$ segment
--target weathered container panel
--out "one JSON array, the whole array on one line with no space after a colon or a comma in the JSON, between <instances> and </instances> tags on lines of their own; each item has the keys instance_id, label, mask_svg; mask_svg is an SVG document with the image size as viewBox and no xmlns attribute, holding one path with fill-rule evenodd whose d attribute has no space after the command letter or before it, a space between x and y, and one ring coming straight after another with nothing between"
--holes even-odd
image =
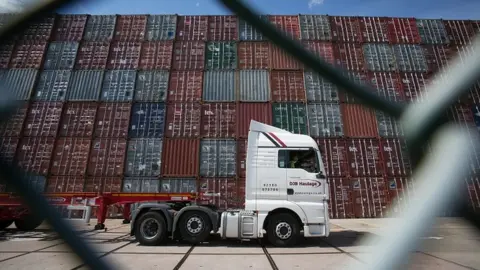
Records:
<instances>
[{"instance_id":1,"label":"weathered container panel","mask_svg":"<svg viewBox=\"0 0 480 270\"><path fill-rule=\"evenodd\" d=\"M269 43L265 42L242 42L238 44L239 69L268 69L270 66L270 48Z\"/></svg>"},{"instance_id":2,"label":"weathered container panel","mask_svg":"<svg viewBox=\"0 0 480 270\"><path fill-rule=\"evenodd\" d=\"M324 15L299 15L299 19L301 34L301 40L332 40L332 35L330 26L330 22L328 16Z\"/></svg>"},{"instance_id":3,"label":"weathered container panel","mask_svg":"<svg viewBox=\"0 0 480 270\"><path fill-rule=\"evenodd\" d=\"M204 74L203 100L209 102L215 101L218 102L222 102L235 101L236 99L235 84L236 86L235 76L235 71L221 70L223 71L205 71Z\"/></svg>"},{"instance_id":4,"label":"weathered container panel","mask_svg":"<svg viewBox=\"0 0 480 270\"><path fill-rule=\"evenodd\" d=\"M70 176L52 176L48 177L47 181L46 192L57 193L61 193L65 192L68 193L73 192L80 193L84 191L84 187L85 181L84 177L78 176L74 176L68 175Z\"/></svg>"},{"instance_id":5,"label":"weathered container panel","mask_svg":"<svg viewBox=\"0 0 480 270\"><path fill-rule=\"evenodd\" d=\"M145 42L142 44L141 51L139 67L141 69L147 70L158 69L170 69L172 64L173 41L157 41L155 42Z\"/></svg>"},{"instance_id":6,"label":"weathered container panel","mask_svg":"<svg viewBox=\"0 0 480 270\"><path fill-rule=\"evenodd\" d=\"M24 103L16 109L14 113L10 115L8 120L4 122L0 123L0 137L19 137L21 134L23 126L23 124L26 118L28 109L28 102L24 102Z\"/></svg>"},{"instance_id":7,"label":"weathered container panel","mask_svg":"<svg viewBox=\"0 0 480 270\"><path fill-rule=\"evenodd\" d=\"M406 144L402 140L398 139L381 139L381 150L384 162L384 166L386 175L390 177L393 176L410 176L412 172L412 167L407 151Z\"/></svg>"},{"instance_id":8,"label":"weathered container panel","mask_svg":"<svg viewBox=\"0 0 480 270\"><path fill-rule=\"evenodd\" d=\"M210 137L225 138L236 137L237 132L237 109L236 111L237 105L236 104L222 103L213 103L209 104L202 104L201 118L202 122L201 127L201 131L200 135L203 137Z\"/></svg>"},{"instance_id":9,"label":"weathered container panel","mask_svg":"<svg viewBox=\"0 0 480 270\"><path fill-rule=\"evenodd\" d=\"M165 115L165 103L135 103L132 107L132 114L130 122L129 137L133 138L138 137L144 137L157 138L162 137L164 133Z\"/></svg>"},{"instance_id":10,"label":"weathered container panel","mask_svg":"<svg viewBox=\"0 0 480 270\"><path fill-rule=\"evenodd\" d=\"M377 218L386 217L388 212L389 199L387 189L387 184L384 178L378 177L373 178L369 177L367 178L355 178L351 179L353 197L354 201L354 210L356 218Z\"/></svg>"},{"instance_id":11,"label":"weathered container panel","mask_svg":"<svg viewBox=\"0 0 480 270\"><path fill-rule=\"evenodd\" d=\"M34 100L39 101L64 101L66 97L68 88L72 73L70 70L45 70L40 74L38 82L35 91Z\"/></svg>"},{"instance_id":12,"label":"weathered container panel","mask_svg":"<svg viewBox=\"0 0 480 270\"><path fill-rule=\"evenodd\" d=\"M351 71L349 72L345 72L344 75L345 75L351 80L355 83L363 85L371 86L369 82L369 78L367 73L365 72L361 72ZM340 99L342 102L349 103L360 103L357 98L349 94L344 92L340 92Z\"/></svg>"},{"instance_id":13,"label":"weathered container panel","mask_svg":"<svg viewBox=\"0 0 480 270\"><path fill-rule=\"evenodd\" d=\"M238 208L238 184L236 178L201 178L198 188L200 202L203 203L215 205L218 209L225 210L227 209ZM217 194L220 196L210 196L213 194Z\"/></svg>"},{"instance_id":14,"label":"weathered container panel","mask_svg":"<svg viewBox=\"0 0 480 270\"><path fill-rule=\"evenodd\" d=\"M246 102L266 102L270 100L270 85L269 72L265 70L239 70L239 84L240 88L239 95L239 100Z\"/></svg>"},{"instance_id":15,"label":"weathered container panel","mask_svg":"<svg viewBox=\"0 0 480 270\"><path fill-rule=\"evenodd\" d=\"M351 218L355 218L354 209L354 201L352 191L351 183L350 179L346 178L330 178L329 180L331 199L331 203L328 205L331 205L332 218L340 219Z\"/></svg>"},{"instance_id":16,"label":"weathered container panel","mask_svg":"<svg viewBox=\"0 0 480 270\"><path fill-rule=\"evenodd\" d=\"M205 59L206 60L205 64L205 68L211 70L217 70L226 69L231 70L237 68L237 44L234 42L211 42L207 43Z\"/></svg>"},{"instance_id":17,"label":"weathered container panel","mask_svg":"<svg viewBox=\"0 0 480 270\"><path fill-rule=\"evenodd\" d=\"M80 44L77 55L76 60L75 69L106 69L110 47L110 42L95 42L85 41Z\"/></svg>"},{"instance_id":18,"label":"weathered container panel","mask_svg":"<svg viewBox=\"0 0 480 270\"><path fill-rule=\"evenodd\" d=\"M55 22L55 15L50 14L45 16L40 16L31 21L27 23L27 28L17 35L17 38L21 40L38 40L47 41L51 38L53 29ZM13 18L10 19L13 20Z\"/></svg>"},{"instance_id":19,"label":"weathered container panel","mask_svg":"<svg viewBox=\"0 0 480 270\"><path fill-rule=\"evenodd\" d=\"M208 40L225 41L238 40L238 20L237 16L209 16L208 19L209 28L208 35Z\"/></svg>"},{"instance_id":20,"label":"weathered container panel","mask_svg":"<svg viewBox=\"0 0 480 270\"><path fill-rule=\"evenodd\" d=\"M113 38L113 34L114 34L117 17L116 15L90 15L87 22L85 29L84 40L93 41L109 41Z\"/></svg>"},{"instance_id":21,"label":"weathered container panel","mask_svg":"<svg viewBox=\"0 0 480 270\"><path fill-rule=\"evenodd\" d=\"M302 43L305 48L325 61L331 64L335 64L335 59L334 52L333 43L329 42L319 41L303 41ZM299 65L303 66L303 63Z\"/></svg>"},{"instance_id":22,"label":"weathered container panel","mask_svg":"<svg viewBox=\"0 0 480 270\"><path fill-rule=\"evenodd\" d=\"M119 41L117 42L113 42L110 46L110 50L107 65L107 69L136 69L138 68L141 51L141 42L127 42Z\"/></svg>"},{"instance_id":23,"label":"weathered container panel","mask_svg":"<svg viewBox=\"0 0 480 270\"><path fill-rule=\"evenodd\" d=\"M273 126L298 134L308 134L307 121L307 115L306 108L305 104L297 103L272 103L273 115Z\"/></svg>"},{"instance_id":24,"label":"weathered container panel","mask_svg":"<svg viewBox=\"0 0 480 270\"><path fill-rule=\"evenodd\" d=\"M387 18L388 22L389 38L390 42L394 44L398 43L402 43L419 44L421 41L420 33L417 27L416 20L415 18Z\"/></svg>"},{"instance_id":25,"label":"weathered container panel","mask_svg":"<svg viewBox=\"0 0 480 270\"><path fill-rule=\"evenodd\" d=\"M204 42L200 41L184 41L182 42L175 42L173 56L173 62L172 67L176 70L203 70L205 62L206 46Z\"/></svg>"},{"instance_id":26,"label":"weathered container panel","mask_svg":"<svg viewBox=\"0 0 480 270\"><path fill-rule=\"evenodd\" d=\"M404 92L405 98L408 101L412 101L417 100L418 102L422 102L428 100L428 93L423 90L428 82L428 78L427 74L423 73L400 73L401 80L402 84L402 88Z\"/></svg>"},{"instance_id":27,"label":"weathered container panel","mask_svg":"<svg viewBox=\"0 0 480 270\"><path fill-rule=\"evenodd\" d=\"M176 39L184 41L185 40L207 40L208 28L208 16L179 16L177 27L177 32Z\"/></svg>"},{"instance_id":28,"label":"weathered container panel","mask_svg":"<svg viewBox=\"0 0 480 270\"><path fill-rule=\"evenodd\" d=\"M277 102L302 102L306 100L306 95L304 79L302 71L271 71L270 76L271 80L272 96L272 101Z\"/></svg>"},{"instance_id":29,"label":"weathered container panel","mask_svg":"<svg viewBox=\"0 0 480 270\"><path fill-rule=\"evenodd\" d=\"M348 176L349 164L347 158L347 146L345 140L341 139L327 139L324 138L320 139L316 139L320 151L322 155L322 160L326 169L326 175L330 177L339 177Z\"/></svg>"},{"instance_id":30,"label":"weathered container panel","mask_svg":"<svg viewBox=\"0 0 480 270\"><path fill-rule=\"evenodd\" d=\"M200 176L207 177L230 177L236 175L236 162L237 148L235 140L225 140L205 139L200 141Z\"/></svg>"},{"instance_id":31,"label":"weathered container panel","mask_svg":"<svg viewBox=\"0 0 480 270\"><path fill-rule=\"evenodd\" d=\"M391 101L400 102L404 100L404 95L402 87L401 77L396 73L390 72L372 72L368 74L369 76L370 82L374 89L377 89L377 94Z\"/></svg>"},{"instance_id":32,"label":"weathered container panel","mask_svg":"<svg viewBox=\"0 0 480 270\"><path fill-rule=\"evenodd\" d=\"M307 104L308 113L309 135L313 137L344 137L342 117L340 108L340 104Z\"/></svg>"},{"instance_id":33,"label":"weathered container panel","mask_svg":"<svg viewBox=\"0 0 480 270\"><path fill-rule=\"evenodd\" d=\"M382 137L403 137L404 133L403 129L401 125L398 121L382 112L383 111L375 111L379 136Z\"/></svg>"},{"instance_id":34,"label":"weathered container panel","mask_svg":"<svg viewBox=\"0 0 480 270\"><path fill-rule=\"evenodd\" d=\"M160 174L162 154L163 141L162 139L144 138L136 138L128 141L128 146L126 154L125 169L125 175L132 176L159 176Z\"/></svg>"},{"instance_id":35,"label":"weathered container panel","mask_svg":"<svg viewBox=\"0 0 480 270\"><path fill-rule=\"evenodd\" d=\"M378 139L368 138L363 138L359 139L348 139L346 140L348 152L349 171L349 175L353 177L372 176L381 176L384 172L382 159L381 154L381 148L380 143Z\"/></svg>"},{"instance_id":36,"label":"weathered container panel","mask_svg":"<svg viewBox=\"0 0 480 270\"><path fill-rule=\"evenodd\" d=\"M193 178L165 178L161 180L160 181L160 193L193 193L197 192L197 179Z\"/></svg>"},{"instance_id":37,"label":"weathered container panel","mask_svg":"<svg viewBox=\"0 0 480 270\"><path fill-rule=\"evenodd\" d=\"M424 54L423 49L420 45L409 45L403 44L401 45L393 45L392 47L395 55L396 61L399 71L408 72L428 72L428 65Z\"/></svg>"},{"instance_id":38,"label":"weathered container panel","mask_svg":"<svg viewBox=\"0 0 480 270\"><path fill-rule=\"evenodd\" d=\"M60 102L33 102L30 106L23 132L23 136L56 136L59 125L63 104Z\"/></svg>"},{"instance_id":39,"label":"weathered container panel","mask_svg":"<svg viewBox=\"0 0 480 270\"><path fill-rule=\"evenodd\" d=\"M243 19L239 18L239 39L242 40L253 41L257 41L266 40L266 39L260 31L245 21ZM268 17L265 15L260 15L259 18L265 21L268 21Z\"/></svg>"},{"instance_id":40,"label":"weathered container panel","mask_svg":"<svg viewBox=\"0 0 480 270\"><path fill-rule=\"evenodd\" d=\"M145 40L145 36L147 21L147 15L119 15L116 22L115 29L114 40L125 41L141 41Z\"/></svg>"},{"instance_id":41,"label":"weathered container panel","mask_svg":"<svg viewBox=\"0 0 480 270\"><path fill-rule=\"evenodd\" d=\"M335 64L339 66L344 69L352 71L362 71L366 70L366 63L364 58L362 45L358 43L335 43L334 48L335 60Z\"/></svg>"},{"instance_id":42,"label":"weathered container panel","mask_svg":"<svg viewBox=\"0 0 480 270\"><path fill-rule=\"evenodd\" d=\"M177 25L177 15L149 15L147 20L146 29L146 40L152 41L161 40L173 40L175 37Z\"/></svg>"},{"instance_id":43,"label":"weathered container panel","mask_svg":"<svg viewBox=\"0 0 480 270\"><path fill-rule=\"evenodd\" d=\"M360 29L362 36L362 42L384 43L389 43L388 23L388 19L385 17L360 17L359 21L360 23Z\"/></svg>"},{"instance_id":44,"label":"weathered container panel","mask_svg":"<svg viewBox=\"0 0 480 270\"><path fill-rule=\"evenodd\" d=\"M452 47L445 46L441 45L425 45L421 47L423 47L425 58L429 67L429 71L434 73L443 68L447 66L449 62L457 53Z\"/></svg>"},{"instance_id":45,"label":"weathered container panel","mask_svg":"<svg viewBox=\"0 0 480 270\"><path fill-rule=\"evenodd\" d=\"M53 30L52 40L57 41L79 41L82 39L87 21L87 15L59 15L56 21L55 26Z\"/></svg>"},{"instance_id":46,"label":"weathered container panel","mask_svg":"<svg viewBox=\"0 0 480 270\"><path fill-rule=\"evenodd\" d=\"M135 86L136 76L136 70L110 70L106 71L102 86L101 97L100 99L103 101L116 102L124 102L133 100Z\"/></svg>"},{"instance_id":47,"label":"weathered container panel","mask_svg":"<svg viewBox=\"0 0 480 270\"><path fill-rule=\"evenodd\" d=\"M0 139L0 151L2 154L2 158L9 164L13 164L15 156L19 142L19 138L13 137L3 137L1 138Z\"/></svg>"},{"instance_id":48,"label":"weathered container panel","mask_svg":"<svg viewBox=\"0 0 480 270\"><path fill-rule=\"evenodd\" d=\"M201 105L197 103L174 103L167 106L166 127L165 135L168 137L182 137L187 138L192 137L196 137L200 136L201 114Z\"/></svg>"},{"instance_id":49,"label":"weathered container panel","mask_svg":"<svg viewBox=\"0 0 480 270\"><path fill-rule=\"evenodd\" d=\"M247 149L248 145L247 143L247 139L237 139L237 173L239 177L245 178L246 176L246 161Z\"/></svg>"},{"instance_id":50,"label":"weathered container panel","mask_svg":"<svg viewBox=\"0 0 480 270\"><path fill-rule=\"evenodd\" d=\"M72 74L67 93L67 100L72 101L95 101L99 100L100 90L102 86L104 78L104 70L75 70Z\"/></svg>"},{"instance_id":51,"label":"weathered container panel","mask_svg":"<svg viewBox=\"0 0 480 270\"><path fill-rule=\"evenodd\" d=\"M347 42L362 42L363 40L360 27L360 22L358 17L333 16L330 17L330 23L332 31L332 38L334 41Z\"/></svg>"},{"instance_id":52,"label":"weathered container panel","mask_svg":"<svg viewBox=\"0 0 480 270\"><path fill-rule=\"evenodd\" d=\"M91 141L90 139L82 138L58 138L55 144L55 147L52 156L52 162L50 172L53 175L67 175L82 176L86 174L89 153L90 149Z\"/></svg>"},{"instance_id":53,"label":"weathered container panel","mask_svg":"<svg viewBox=\"0 0 480 270\"><path fill-rule=\"evenodd\" d=\"M126 153L127 145L127 139L97 139L93 140L89 157L87 171L88 176L122 176L124 172L125 157Z\"/></svg>"},{"instance_id":54,"label":"weathered container panel","mask_svg":"<svg viewBox=\"0 0 480 270\"><path fill-rule=\"evenodd\" d=\"M339 103L339 94L338 89L335 85L324 78L316 72L304 71L304 78L306 91L306 95L307 101L312 102L318 102Z\"/></svg>"},{"instance_id":55,"label":"weathered container panel","mask_svg":"<svg viewBox=\"0 0 480 270\"><path fill-rule=\"evenodd\" d=\"M79 42L50 42L48 48L43 67L45 70L64 69L73 69L75 62L79 46Z\"/></svg>"},{"instance_id":56,"label":"weathered container panel","mask_svg":"<svg viewBox=\"0 0 480 270\"><path fill-rule=\"evenodd\" d=\"M11 60L14 48L14 42L7 42L7 43L0 45L0 68L3 69L7 69Z\"/></svg>"},{"instance_id":57,"label":"weathered container panel","mask_svg":"<svg viewBox=\"0 0 480 270\"><path fill-rule=\"evenodd\" d=\"M341 104L341 111L343 119L344 127L344 132L345 136L350 137L377 137L378 135L376 118L375 117L374 111L368 108L361 104Z\"/></svg>"},{"instance_id":58,"label":"weathered container panel","mask_svg":"<svg viewBox=\"0 0 480 270\"><path fill-rule=\"evenodd\" d=\"M475 35L475 31L471 21L467 20L443 20L443 23L448 36L449 41L455 44L466 45L470 44L472 40L471 37Z\"/></svg>"},{"instance_id":59,"label":"weathered container panel","mask_svg":"<svg viewBox=\"0 0 480 270\"><path fill-rule=\"evenodd\" d=\"M283 33L290 37L294 39L300 39L300 24L298 16L293 16L275 15L271 15L269 16L268 17L269 21L279 30L283 31Z\"/></svg>"},{"instance_id":60,"label":"weathered container panel","mask_svg":"<svg viewBox=\"0 0 480 270\"><path fill-rule=\"evenodd\" d=\"M18 166L28 172L39 173L37 174L45 175L48 173L55 141L55 139L50 137L28 137L21 139L19 144L17 152L16 161Z\"/></svg>"},{"instance_id":61,"label":"weathered container panel","mask_svg":"<svg viewBox=\"0 0 480 270\"><path fill-rule=\"evenodd\" d=\"M99 106L95 123L95 137L126 137L128 133L130 116L131 108L131 104L127 103L104 103L99 105Z\"/></svg>"},{"instance_id":62,"label":"weathered container panel","mask_svg":"<svg viewBox=\"0 0 480 270\"><path fill-rule=\"evenodd\" d=\"M47 42L43 41L23 41L19 42L16 42L14 48L9 66L9 68L17 69L20 68L29 68L40 69L41 65L42 65L47 46Z\"/></svg>"},{"instance_id":63,"label":"weathered container panel","mask_svg":"<svg viewBox=\"0 0 480 270\"><path fill-rule=\"evenodd\" d=\"M391 48L388 44L377 44L369 43L363 45L363 49L364 57L367 67L371 71L396 71L397 67L394 54Z\"/></svg>"},{"instance_id":64,"label":"weathered container panel","mask_svg":"<svg viewBox=\"0 0 480 270\"><path fill-rule=\"evenodd\" d=\"M80 102L76 102L74 103L67 103L64 108L62 114L60 125L59 135L63 137L89 137L93 135L95 118L96 117L97 107L98 107L96 103Z\"/></svg>"},{"instance_id":65,"label":"weathered container panel","mask_svg":"<svg viewBox=\"0 0 480 270\"><path fill-rule=\"evenodd\" d=\"M411 179L404 177L389 177L387 179L389 198L392 203L395 200L397 200L398 206L396 204L392 204L392 206L389 210L395 213L403 212L410 205L411 199L414 195L416 191L415 192L415 187L414 183Z\"/></svg>"},{"instance_id":66,"label":"weathered container panel","mask_svg":"<svg viewBox=\"0 0 480 270\"><path fill-rule=\"evenodd\" d=\"M170 102L196 102L201 101L202 97L203 77L203 71L172 71L170 77L169 85L168 90L168 96L167 100Z\"/></svg>"},{"instance_id":67,"label":"weathered container panel","mask_svg":"<svg viewBox=\"0 0 480 270\"><path fill-rule=\"evenodd\" d=\"M425 44L447 44L450 42L448 36L445 26L441 20L433 19L417 19L416 21L419 32L421 38L421 42Z\"/></svg>"},{"instance_id":68,"label":"weathered container panel","mask_svg":"<svg viewBox=\"0 0 480 270\"><path fill-rule=\"evenodd\" d=\"M168 88L169 78L169 71L160 70L150 71L138 71L135 86L135 91L134 100L138 102L164 102L166 98L166 93Z\"/></svg>"},{"instance_id":69,"label":"weathered container panel","mask_svg":"<svg viewBox=\"0 0 480 270\"><path fill-rule=\"evenodd\" d=\"M127 193L159 193L160 189L160 181L158 178L152 177L125 177L123 181L123 183L122 192Z\"/></svg>"},{"instance_id":70,"label":"weathered container panel","mask_svg":"<svg viewBox=\"0 0 480 270\"><path fill-rule=\"evenodd\" d=\"M292 70L290 69L297 70L302 69L303 65L302 63L301 63L295 58L282 49L272 43L270 43L271 59L271 68L273 69L286 70Z\"/></svg>"},{"instance_id":71,"label":"weathered container panel","mask_svg":"<svg viewBox=\"0 0 480 270\"><path fill-rule=\"evenodd\" d=\"M162 161L162 174L167 177L190 177L198 175L199 167L199 140L195 139L166 139L163 149L164 154Z\"/></svg>"},{"instance_id":72,"label":"weathered container panel","mask_svg":"<svg viewBox=\"0 0 480 270\"><path fill-rule=\"evenodd\" d=\"M253 120L270 125L272 124L272 108L270 103L239 103L237 108L238 114L237 113L238 129L238 136L243 138L247 138L251 120Z\"/></svg>"},{"instance_id":73,"label":"weathered container panel","mask_svg":"<svg viewBox=\"0 0 480 270\"><path fill-rule=\"evenodd\" d=\"M17 100L29 100L33 90L38 74L38 70L34 69L10 69L5 71L4 75L2 77L3 82L0 83L4 88L4 94L8 95L11 98Z\"/></svg>"},{"instance_id":74,"label":"weathered container panel","mask_svg":"<svg viewBox=\"0 0 480 270\"><path fill-rule=\"evenodd\" d=\"M85 182L85 192L121 192L122 186L122 182L123 182L121 177L88 177Z\"/></svg>"}]
</instances>

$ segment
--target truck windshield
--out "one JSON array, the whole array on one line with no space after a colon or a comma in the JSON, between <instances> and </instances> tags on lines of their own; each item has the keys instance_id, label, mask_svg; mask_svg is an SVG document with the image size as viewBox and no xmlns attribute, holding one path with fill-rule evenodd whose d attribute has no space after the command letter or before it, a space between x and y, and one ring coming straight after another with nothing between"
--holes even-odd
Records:
<instances>
[{"instance_id":1,"label":"truck windshield","mask_svg":"<svg viewBox=\"0 0 480 270\"><path fill-rule=\"evenodd\" d=\"M284 168L296 168L303 169L311 173L319 173L320 169L318 155L315 150L312 149L308 150L279 150L279 167Z\"/></svg>"}]
</instances>

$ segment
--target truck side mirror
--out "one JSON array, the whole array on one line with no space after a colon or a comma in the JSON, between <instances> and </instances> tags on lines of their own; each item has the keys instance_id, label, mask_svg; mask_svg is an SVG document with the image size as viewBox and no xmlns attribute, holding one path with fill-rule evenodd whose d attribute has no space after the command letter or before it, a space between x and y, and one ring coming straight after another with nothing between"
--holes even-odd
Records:
<instances>
[{"instance_id":1,"label":"truck side mirror","mask_svg":"<svg viewBox=\"0 0 480 270\"><path fill-rule=\"evenodd\" d=\"M323 172L321 172L317 174L316 177L318 179L326 179L325 174L324 176Z\"/></svg>"}]
</instances>

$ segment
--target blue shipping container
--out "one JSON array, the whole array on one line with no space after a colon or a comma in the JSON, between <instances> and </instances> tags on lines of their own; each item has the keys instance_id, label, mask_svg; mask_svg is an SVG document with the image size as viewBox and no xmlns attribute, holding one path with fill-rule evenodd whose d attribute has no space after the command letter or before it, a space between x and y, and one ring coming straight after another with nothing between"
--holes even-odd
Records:
<instances>
[{"instance_id":1,"label":"blue shipping container","mask_svg":"<svg viewBox=\"0 0 480 270\"><path fill-rule=\"evenodd\" d=\"M137 103L133 105L129 131L129 136L133 138L144 137L154 138L158 138L162 137L164 133L165 113L165 103Z\"/></svg>"}]
</instances>

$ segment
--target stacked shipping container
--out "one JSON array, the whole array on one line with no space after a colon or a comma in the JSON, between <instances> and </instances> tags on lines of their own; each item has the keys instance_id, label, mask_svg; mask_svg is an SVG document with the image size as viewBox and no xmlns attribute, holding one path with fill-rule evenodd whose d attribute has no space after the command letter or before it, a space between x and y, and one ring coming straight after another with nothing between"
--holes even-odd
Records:
<instances>
[{"instance_id":1,"label":"stacked shipping container","mask_svg":"<svg viewBox=\"0 0 480 270\"><path fill-rule=\"evenodd\" d=\"M308 134L316 139L321 150L330 184L332 218L383 217L395 197L408 204L408 196L415 191L413 181L407 180L411 170L400 125L385 114L368 109L351 96L341 93L337 87L308 69L269 41L249 24L234 16L118 15L56 15L33 23L25 33L0 49L0 74L11 96L26 103L9 122L1 126L2 148L11 161L37 176L31 178L32 185L40 191L55 192L201 192L200 200L214 204L220 208L241 207L244 199L246 144L249 121L253 119L301 134ZM295 16L262 16L324 60L346 70L352 80L372 86L384 98L400 102L429 99L424 89L436 72L448 66L452 56L469 57L466 48L479 28L471 21L420 20L412 18L358 17L332 17L321 15ZM480 126L477 104L480 100L479 84L447 114L451 119L471 127ZM472 160L472 175L464 185L475 208L480 208L479 163ZM0 192L10 191L9 186L1 185Z\"/></svg>"}]
</instances>

